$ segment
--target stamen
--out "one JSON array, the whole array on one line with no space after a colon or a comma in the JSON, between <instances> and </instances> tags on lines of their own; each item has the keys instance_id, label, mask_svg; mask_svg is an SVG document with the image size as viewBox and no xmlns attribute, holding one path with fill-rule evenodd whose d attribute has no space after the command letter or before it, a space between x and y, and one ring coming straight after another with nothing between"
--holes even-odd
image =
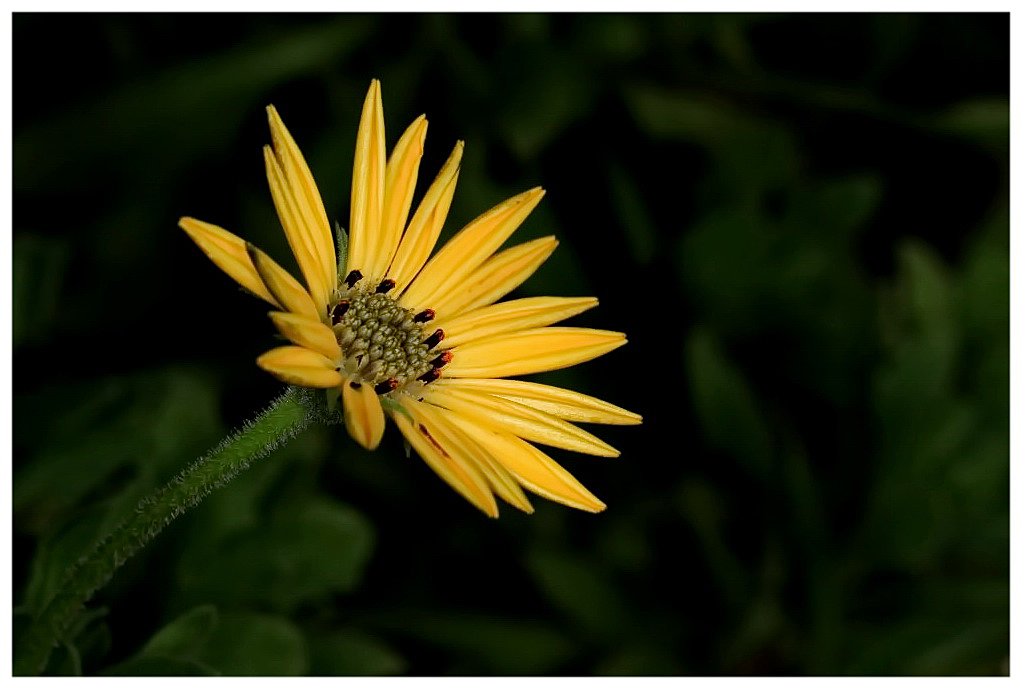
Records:
<instances>
[{"instance_id":1,"label":"stamen","mask_svg":"<svg viewBox=\"0 0 1022 689\"><path fill-rule=\"evenodd\" d=\"M437 357L430 362L430 365L435 368L441 368L449 363L453 358L453 353L448 350L442 353Z\"/></svg>"},{"instance_id":2,"label":"stamen","mask_svg":"<svg viewBox=\"0 0 1022 689\"><path fill-rule=\"evenodd\" d=\"M357 390L361 388L362 384L356 381L349 381L349 386L353 389Z\"/></svg>"},{"instance_id":3,"label":"stamen","mask_svg":"<svg viewBox=\"0 0 1022 689\"><path fill-rule=\"evenodd\" d=\"M394 280L387 278L380 282L376 289L376 293L383 294L387 293L396 286L396 282Z\"/></svg>"},{"instance_id":4,"label":"stamen","mask_svg":"<svg viewBox=\"0 0 1022 689\"><path fill-rule=\"evenodd\" d=\"M341 300L335 305L332 315L332 322L334 325L338 324L345 314L350 306L350 302L347 300Z\"/></svg>"},{"instance_id":5,"label":"stamen","mask_svg":"<svg viewBox=\"0 0 1022 689\"><path fill-rule=\"evenodd\" d=\"M435 311L431 309L425 309L419 313L414 316L414 322L419 323L424 323L433 320L435 317Z\"/></svg>"},{"instance_id":6,"label":"stamen","mask_svg":"<svg viewBox=\"0 0 1022 689\"><path fill-rule=\"evenodd\" d=\"M427 384L436 380L440 377L441 373L439 369L435 368L431 369L416 379L426 384Z\"/></svg>"},{"instance_id":7,"label":"stamen","mask_svg":"<svg viewBox=\"0 0 1022 689\"><path fill-rule=\"evenodd\" d=\"M445 335L443 329L438 329L430 336L423 343L430 349L436 347L443 339Z\"/></svg>"},{"instance_id":8,"label":"stamen","mask_svg":"<svg viewBox=\"0 0 1022 689\"><path fill-rule=\"evenodd\" d=\"M356 283L364 277L358 269L351 271L347 276L344 281L349 289L353 288Z\"/></svg>"},{"instance_id":9,"label":"stamen","mask_svg":"<svg viewBox=\"0 0 1022 689\"><path fill-rule=\"evenodd\" d=\"M378 394L382 395L393 391L398 387L399 383L396 378L388 378L388 379L378 384L374 387L374 391Z\"/></svg>"}]
</instances>

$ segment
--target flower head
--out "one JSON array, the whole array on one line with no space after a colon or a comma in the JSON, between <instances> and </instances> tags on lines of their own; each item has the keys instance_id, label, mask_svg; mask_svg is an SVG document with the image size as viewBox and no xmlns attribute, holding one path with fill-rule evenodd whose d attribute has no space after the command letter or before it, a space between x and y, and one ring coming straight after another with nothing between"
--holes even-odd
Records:
<instances>
[{"instance_id":1,"label":"flower head","mask_svg":"<svg viewBox=\"0 0 1022 689\"><path fill-rule=\"evenodd\" d=\"M623 333L551 325L595 306L596 298L536 297L497 302L527 279L551 254L558 242L550 236L498 251L545 194L537 187L504 201L469 223L430 258L450 207L460 169L463 143L459 141L415 210L410 212L428 122L421 115L405 130L387 159L380 83L374 79L364 102L354 158L349 237L338 231L336 247L322 199L305 160L274 107L267 107L273 146L263 147L267 178L280 221L304 279L303 285L258 248L217 226L187 217L178 223L214 263L246 289L275 307L269 318L292 344L272 349L257 359L257 364L288 384L325 389L332 402L340 398L346 427L353 438L369 450L380 444L388 414L414 449L452 487L489 516L497 516L495 494L526 513L533 510L521 487L572 507L597 513L606 506L532 442L599 456L618 456L618 451L573 423L640 424L640 416L598 399L572 391L507 377L557 369L590 360L626 343Z\"/></svg>"}]
</instances>

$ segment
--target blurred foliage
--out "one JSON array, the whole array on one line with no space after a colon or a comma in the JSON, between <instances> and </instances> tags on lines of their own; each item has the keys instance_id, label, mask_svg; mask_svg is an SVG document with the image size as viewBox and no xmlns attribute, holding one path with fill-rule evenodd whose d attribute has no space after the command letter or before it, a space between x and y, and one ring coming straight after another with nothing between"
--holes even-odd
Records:
<instances>
[{"instance_id":1,"label":"blurred foliage","mask_svg":"<svg viewBox=\"0 0 1022 689\"><path fill-rule=\"evenodd\" d=\"M602 306L575 323L627 331L631 344L596 362L539 377L614 401L646 416L642 427L597 429L624 454L609 461L554 453L611 506L596 518L538 500L536 514L484 519L432 475L391 430L379 451L365 454L336 428L312 428L177 521L103 589L52 657L47 674L167 675L548 674L1001 674L1007 671L1008 609L1008 15L16 15L14 19L14 635L53 594L68 565L152 490L271 400L280 386L252 363L274 340L263 306L239 293L174 226L179 215L193 215L235 230L293 268L266 189L259 147L268 141L262 106L275 103L305 152L332 217L346 226L351 157L360 104L370 77L382 78L390 142L423 110L431 121L423 174L437 170L456 139L466 139L466 155L447 233L511 194L541 183L550 193L513 241L556 233L562 246L519 294L598 295Z\"/></svg>"}]
</instances>

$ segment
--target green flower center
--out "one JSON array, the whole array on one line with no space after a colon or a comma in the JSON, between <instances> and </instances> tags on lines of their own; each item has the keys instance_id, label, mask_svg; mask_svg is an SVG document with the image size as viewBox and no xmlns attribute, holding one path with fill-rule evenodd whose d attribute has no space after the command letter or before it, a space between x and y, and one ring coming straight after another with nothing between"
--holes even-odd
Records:
<instances>
[{"instance_id":1,"label":"green flower center","mask_svg":"<svg viewBox=\"0 0 1022 689\"><path fill-rule=\"evenodd\" d=\"M350 380L373 385L378 393L383 394L394 391L417 379L426 384L439 375L438 371L449 359L449 355L433 352L443 337L442 330L428 331L424 326L433 316L432 311L425 311L417 315L412 311L399 305L396 300L385 293L394 285L390 280L384 280L373 291L367 286L356 286L361 276L354 271L347 281L352 284L332 309L333 330L344 356L342 371Z\"/></svg>"}]
</instances>

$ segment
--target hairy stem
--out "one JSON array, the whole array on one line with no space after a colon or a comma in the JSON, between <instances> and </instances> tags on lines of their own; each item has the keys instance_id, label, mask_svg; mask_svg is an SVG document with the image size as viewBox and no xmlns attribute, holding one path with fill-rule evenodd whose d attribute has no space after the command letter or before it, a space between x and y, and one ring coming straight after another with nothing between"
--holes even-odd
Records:
<instances>
[{"instance_id":1,"label":"hairy stem","mask_svg":"<svg viewBox=\"0 0 1022 689\"><path fill-rule=\"evenodd\" d=\"M89 552L70 568L60 589L34 620L19 644L14 666L15 675L36 675L44 670L50 654L92 595L109 580L118 568L159 533L164 527L249 466L251 462L264 456L305 429L315 416L310 400L300 389L290 388L260 415L223 441L219 446L184 470L164 486L140 501L134 513L109 534L98 541Z\"/></svg>"}]
</instances>

